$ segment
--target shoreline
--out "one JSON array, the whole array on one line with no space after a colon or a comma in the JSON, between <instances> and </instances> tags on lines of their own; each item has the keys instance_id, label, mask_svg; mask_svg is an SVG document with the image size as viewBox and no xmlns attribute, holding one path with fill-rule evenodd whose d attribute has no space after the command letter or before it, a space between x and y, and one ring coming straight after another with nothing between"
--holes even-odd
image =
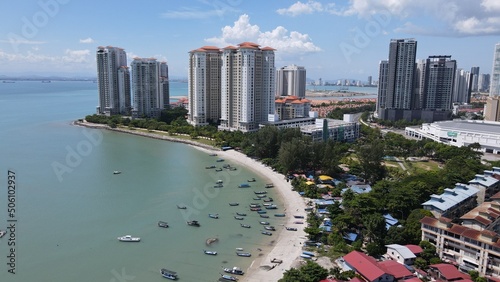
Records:
<instances>
[{"instance_id":1,"label":"shoreline","mask_svg":"<svg viewBox=\"0 0 500 282\"><path fill-rule=\"evenodd\" d=\"M182 143L189 145L196 149L209 153L216 152L219 156L237 163L254 172L273 183L275 187L269 189L276 189L282 201L285 206L286 222L285 226L276 226L277 232L273 233L275 237L274 244L262 255L253 259L249 268L245 271L245 275L240 277L239 281L247 282L268 281L277 281L282 278L284 272L294 267L299 266L301 262L300 255L302 251L303 242L306 241L306 234L303 229L306 225L307 212L305 211L306 205L306 200L297 193L292 191L290 182L287 182L284 175L275 172L269 167L241 153L234 150L222 151L217 148L194 141L175 138L153 133L147 133L124 129L116 128L111 128L107 125L76 121L71 122L74 125L98 129L103 129L167 141ZM274 258L282 260L282 263L278 264L270 262ZM284 227L296 227L298 231L289 231ZM295 219L293 215L302 215L305 219ZM304 224L294 224L293 222L298 220L304 222Z\"/></svg>"}]
</instances>

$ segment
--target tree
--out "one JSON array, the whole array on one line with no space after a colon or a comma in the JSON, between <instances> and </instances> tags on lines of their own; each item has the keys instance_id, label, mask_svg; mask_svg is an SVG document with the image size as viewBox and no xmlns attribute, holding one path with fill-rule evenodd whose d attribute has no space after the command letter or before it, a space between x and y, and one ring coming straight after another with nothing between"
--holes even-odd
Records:
<instances>
[{"instance_id":1,"label":"tree","mask_svg":"<svg viewBox=\"0 0 500 282\"><path fill-rule=\"evenodd\" d=\"M363 178L370 183L373 183L381 179L385 176L385 166L382 165L382 160L385 155L383 142L377 139L367 144L362 145L357 148L356 153L361 167L362 173Z\"/></svg>"},{"instance_id":2,"label":"tree","mask_svg":"<svg viewBox=\"0 0 500 282\"><path fill-rule=\"evenodd\" d=\"M300 268L301 272L307 277L308 281L316 282L325 279L328 275L328 270L322 267L318 264L312 261L307 261L307 263Z\"/></svg>"},{"instance_id":3,"label":"tree","mask_svg":"<svg viewBox=\"0 0 500 282\"><path fill-rule=\"evenodd\" d=\"M366 234L367 239L368 238L369 242L383 242L386 234L386 227L385 218L381 214L377 213L369 213L363 215L363 224L365 228Z\"/></svg>"},{"instance_id":4,"label":"tree","mask_svg":"<svg viewBox=\"0 0 500 282\"><path fill-rule=\"evenodd\" d=\"M283 278L280 279L279 282L289 282L304 281L305 278L301 271L295 268L292 268L284 272Z\"/></svg>"}]
</instances>

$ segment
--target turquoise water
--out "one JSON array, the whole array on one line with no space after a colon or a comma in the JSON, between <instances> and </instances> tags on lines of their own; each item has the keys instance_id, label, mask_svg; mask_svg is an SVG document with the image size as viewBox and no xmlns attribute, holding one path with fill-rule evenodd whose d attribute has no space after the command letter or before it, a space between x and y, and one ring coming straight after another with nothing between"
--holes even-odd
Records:
<instances>
[{"instance_id":1,"label":"turquoise water","mask_svg":"<svg viewBox=\"0 0 500 282\"><path fill-rule=\"evenodd\" d=\"M165 281L158 273L162 267L177 271L181 281L215 281L219 276L221 266L240 266L245 270L258 255L258 248L265 249L274 239L274 235L270 237L260 234L259 215L249 211L248 204L254 201L254 191L263 189L266 179L242 167L235 171L215 172L204 167L213 164L220 166L228 162L219 163L206 153L185 145L118 133L71 126L71 121L94 113L97 100L96 84L89 82L54 82L50 83L30 82L0 83L0 145L0 230L7 228L7 170L16 172L16 229L15 236L16 274L8 274L8 234L0 240L0 281ZM283 212L283 204L277 201L278 210L269 211L271 225L279 226L284 220L271 215ZM140 243L121 243L115 238L128 234L142 238ZM237 246L253 253L251 258L244 258L234 255ZM241 189L236 186L252 177L258 178L251 188ZM249 215L242 222L233 218L236 212L245 212ZM187 226L186 220L200 220L200 228ZM167 221L171 226L165 229L157 226L157 220ZM216 189L212 187L218 179L224 180L224 188ZM212 237L220 240L207 248L205 240ZM203 249L218 251L218 256L203 255ZM209 218L208 213L219 213L220 219ZM240 222L252 225L250 229L240 228ZM187 210L176 209L178 204L187 205ZM277 199L274 189L267 189L270 195ZM228 202L240 202L238 207L229 206ZM112 173L116 170L122 171L117 176ZM177 89L171 93L184 92Z\"/></svg>"}]
</instances>

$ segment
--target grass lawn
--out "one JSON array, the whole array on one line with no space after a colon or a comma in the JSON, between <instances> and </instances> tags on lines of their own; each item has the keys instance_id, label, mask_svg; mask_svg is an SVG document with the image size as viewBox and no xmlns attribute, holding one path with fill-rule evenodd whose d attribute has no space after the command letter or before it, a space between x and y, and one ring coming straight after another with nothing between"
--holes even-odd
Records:
<instances>
[{"instance_id":1,"label":"grass lawn","mask_svg":"<svg viewBox=\"0 0 500 282\"><path fill-rule=\"evenodd\" d=\"M425 171L437 171L441 169L439 163L434 161L429 161L427 162L411 162L412 166L417 172L420 171L424 172Z\"/></svg>"}]
</instances>

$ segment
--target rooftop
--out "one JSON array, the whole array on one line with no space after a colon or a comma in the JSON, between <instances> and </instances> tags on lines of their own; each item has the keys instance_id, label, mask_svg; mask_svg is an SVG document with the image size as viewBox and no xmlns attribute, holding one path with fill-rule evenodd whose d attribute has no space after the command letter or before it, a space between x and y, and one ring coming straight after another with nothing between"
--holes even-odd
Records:
<instances>
[{"instance_id":1,"label":"rooftop","mask_svg":"<svg viewBox=\"0 0 500 282\"><path fill-rule=\"evenodd\" d=\"M348 254L344 256L344 259L347 264L356 270L360 275L364 277L370 281L372 281L387 273L380 267L375 259L363 253L357 251L353 251Z\"/></svg>"},{"instance_id":2,"label":"rooftop","mask_svg":"<svg viewBox=\"0 0 500 282\"><path fill-rule=\"evenodd\" d=\"M473 186L457 183L455 188L452 189L446 188L443 194L439 195L431 195L431 199L423 203L422 206L431 206L439 210L444 212L467 199L475 195L479 190Z\"/></svg>"},{"instance_id":3,"label":"rooftop","mask_svg":"<svg viewBox=\"0 0 500 282\"><path fill-rule=\"evenodd\" d=\"M454 265L442 263L440 264L429 265L429 268L437 270L441 273L442 276L448 280L461 279L459 278L466 279L470 279L470 276L464 273L461 273Z\"/></svg>"},{"instance_id":4,"label":"rooftop","mask_svg":"<svg viewBox=\"0 0 500 282\"><path fill-rule=\"evenodd\" d=\"M389 244L391 245L386 245L387 248L396 250L403 258L403 259L407 259L414 258L416 257L414 253L407 247L402 245L396 244Z\"/></svg>"},{"instance_id":5,"label":"rooftop","mask_svg":"<svg viewBox=\"0 0 500 282\"><path fill-rule=\"evenodd\" d=\"M453 131L459 131L468 133L472 133L495 134L500 134L500 122L495 122L476 120L454 120L450 121L443 121L437 122L430 124L430 126L440 128L444 130Z\"/></svg>"}]
</instances>

